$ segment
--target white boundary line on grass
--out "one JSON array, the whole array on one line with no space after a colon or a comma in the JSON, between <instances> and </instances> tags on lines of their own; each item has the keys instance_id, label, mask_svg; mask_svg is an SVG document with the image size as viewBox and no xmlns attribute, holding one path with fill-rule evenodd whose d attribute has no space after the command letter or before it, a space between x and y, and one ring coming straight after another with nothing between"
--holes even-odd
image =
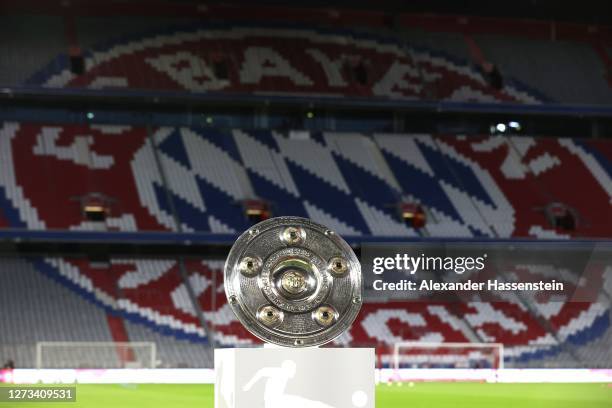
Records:
<instances>
[{"instance_id":1,"label":"white boundary line on grass","mask_svg":"<svg viewBox=\"0 0 612 408\"><path fill-rule=\"evenodd\" d=\"M506 368L501 370L489 369L401 369L397 371L393 369L377 369L375 374L377 383L388 383L397 382L399 373L399 382L421 382L425 381L448 382L489 382L512 383L612 383L612 369L522 369ZM0 382L23 384L37 383L56 384L117 384L137 383L182 384L214 384L215 378L214 369L159 369L16 369L12 371L0 371Z\"/></svg>"}]
</instances>

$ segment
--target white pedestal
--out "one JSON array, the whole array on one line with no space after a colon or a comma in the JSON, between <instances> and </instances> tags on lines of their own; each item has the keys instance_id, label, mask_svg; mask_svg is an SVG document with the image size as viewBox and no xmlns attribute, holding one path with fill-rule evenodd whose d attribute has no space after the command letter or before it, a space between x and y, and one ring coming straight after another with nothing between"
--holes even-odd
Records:
<instances>
[{"instance_id":1,"label":"white pedestal","mask_svg":"<svg viewBox=\"0 0 612 408\"><path fill-rule=\"evenodd\" d=\"M216 349L214 357L215 363L215 408L373 408L375 404L374 396L375 382L375 349L356 348L284 348L258 348Z\"/></svg>"}]
</instances>

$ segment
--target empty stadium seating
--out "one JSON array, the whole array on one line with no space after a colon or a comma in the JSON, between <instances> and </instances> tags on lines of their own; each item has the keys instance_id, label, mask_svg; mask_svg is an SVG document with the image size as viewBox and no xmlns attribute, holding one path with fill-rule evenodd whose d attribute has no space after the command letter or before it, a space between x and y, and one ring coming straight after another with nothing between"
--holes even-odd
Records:
<instances>
[{"instance_id":1,"label":"empty stadium seating","mask_svg":"<svg viewBox=\"0 0 612 408\"><path fill-rule=\"evenodd\" d=\"M0 290L7 307L0 317L3 329L0 333L0 351L3 356L12 356L20 366L33 366L35 341L113 341L117 338L106 317L109 313L124 320L127 341L154 341L158 347L158 358L162 366L209 366L212 362L206 334L198 323L196 307L187 295L186 284L190 285L198 300L197 308L202 312L219 346L247 346L261 343L242 327L227 305L222 284L222 261L187 259L184 264L188 274L188 282L181 279L175 259L111 259L106 266L76 258L48 257L47 258L5 259L0 274ZM504 343L506 364L522 366L534 361L565 366L578 365L583 359L592 365L609 364L611 357L605 343L611 332L609 299L604 295L597 303L561 302L541 305L537 311L514 295L495 302L445 303L366 300L358 318L350 330L334 341L337 346L375 346L381 351L381 364L391 364L390 350L394 343L401 341L442 342L485 342ZM116 365L118 356L99 355L90 358ZM552 323L548 328L542 318ZM23 287L29 288L25 297ZM443 352L439 363L445 361ZM88 356L74 356L84 359Z\"/></svg>"},{"instance_id":2,"label":"empty stadium seating","mask_svg":"<svg viewBox=\"0 0 612 408\"><path fill-rule=\"evenodd\" d=\"M177 231L172 208L176 210L182 231L235 234L249 227L241 202L258 197L270 203L273 215L294 215L312 218L349 237L534 237L538 238L609 237L612 233L612 218L602 215L609 213L612 185L609 142L600 140L536 138L528 137L373 134L324 132L302 133L300 138L276 131L221 130L210 128L153 128L149 138L145 128L109 125L39 125L7 122L0 126L0 156L3 170L0 174L0 223L10 227L43 230L94 230L92 223L83 217L83 200L93 193L107 198L108 214L102 229L110 231ZM429 218L424 228L417 231L402 222L395 207L407 199L422 204ZM578 215L576 230L564 230L550 225L544 209L552 203L563 203Z\"/></svg>"},{"instance_id":3,"label":"empty stadium seating","mask_svg":"<svg viewBox=\"0 0 612 408\"><path fill-rule=\"evenodd\" d=\"M54 88L69 87L96 89L154 89L159 91L180 90L194 92L264 93L275 95L306 95L353 96L411 99L427 99L432 97L443 100L489 102L493 101L534 103L540 101L539 97L517 81L500 90L490 88L481 73L466 61L450 58L442 53L410 46L396 39L384 39L369 35L315 29L246 27L190 27L181 30L115 42L85 52L85 73L77 76L71 72L67 59L60 56L45 68L34 74L27 84ZM351 72L358 67L364 72L360 76Z\"/></svg>"},{"instance_id":4,"label":"empty stadium seating","mask_svg":"<svg viewBox=\"0 0 612 408\"><path fill-rule=\"evenodd\" d=\"M23 27L37 27L26 31L7 16L2 25L7 31L6 62L0 66L0 84L7 86L75 87L92 89L181 90L196 92L265 93L269 95L296 95L371 96L414 99L435 99L456 101L603 104L612 102L604 63L589 41L523 38L514 33L509 35L481 33L473 38L486 58L500 67L506 83L500 92L488 87L479 69L474 65L462 32L452 29L430 31L407 26L392 30L377 28L377 35L365 28L356 27L351 31L299 25L285 26L276 24L251 26L214 24L206 25L187 22L126 21L119 18L86 18L77 28L85 56L85 74L77 76L70 72L70 63L63 47L61 21L51 17L21 17ZM361 60L367 74L362 84L348 70ZM24 55L19 47L25 43L31 51Z\"/></svg>"},{"instance_id":5,"label":"empty stadium seating","mask_svg":"<svg viewBox=\"0 0 612 408\"><path fill-rule=\"evenodd\" d=\"M107 324L104 310L72 292L67 287L56 284L51 277L43 275L26 260L11 258L2 258L2 267L0 271L0 297L2 301L2 313L0 313L0 354L4 359L11 358L21 367L34 367L35 363L36 342L47 341L94 341L109 342L113 340ZM107 360L111 366L118 361L116 353L108 353L101 356L91 356L102 368ZM66 366L70 367L71 362L66 362Z\"/></svg>"}]
</instances>

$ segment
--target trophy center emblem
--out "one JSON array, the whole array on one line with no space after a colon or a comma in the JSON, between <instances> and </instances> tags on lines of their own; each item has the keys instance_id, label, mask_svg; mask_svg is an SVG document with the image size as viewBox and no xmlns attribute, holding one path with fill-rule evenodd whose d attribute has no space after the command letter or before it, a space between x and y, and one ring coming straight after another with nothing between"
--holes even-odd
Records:
<instances>
[{"instance_id":1,"label":"trophy center emblem","mask_svg":"<svg viewBox=\"0 0 612 408\"><path fill-rule=\"evenodd\" d=\"M295 257L290 257L279 262L273 269L273 273L275 284L279 294L287 299L295 300L304 298L311 295L315 291L317 284L317 280L315 276L315 268L308 260Z\"/></svg>"},{"instance_id":2,"label":"trophy center emblem","mask_svg":"<svg viewBox=\"0 0 612 408\"><path fill-rule=\"evenodd\" d=\"M292 295L298 295L304 292L308 289L308 284L303 272L296 270L291 269L283 273L281 280L281 285L282 289Z\"/></svg>"}]
</instances>

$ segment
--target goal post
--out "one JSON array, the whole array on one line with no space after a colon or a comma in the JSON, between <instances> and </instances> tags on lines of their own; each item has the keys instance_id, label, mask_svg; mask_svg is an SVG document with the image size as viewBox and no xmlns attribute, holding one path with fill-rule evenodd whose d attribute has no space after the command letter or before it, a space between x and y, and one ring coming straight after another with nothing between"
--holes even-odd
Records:
<instances>
[{"instance_id":1,"label":"goal post","mask_svg":"<svg viewBox=\"0 0 612 408\"><path fill-rule=\"evenodd\" d=\"M100 369L123 368L156 368L156 344L152 342L52 342L46 341L36 343L36 365L37 369L81 368Z\"/></svg>"},{"instance_id":2,"label":"goal post","mask_svg":"<svg viewBox=\"0 0 612 408\"><path fill-rule=\"evenodd\" d=\"M407 341L395 343L393 349L393 368L397 371L402 368L483 368L504 369L504 347L502 343L474 343L452 342L429 342Z\"/></svg>"}]
</instances>

